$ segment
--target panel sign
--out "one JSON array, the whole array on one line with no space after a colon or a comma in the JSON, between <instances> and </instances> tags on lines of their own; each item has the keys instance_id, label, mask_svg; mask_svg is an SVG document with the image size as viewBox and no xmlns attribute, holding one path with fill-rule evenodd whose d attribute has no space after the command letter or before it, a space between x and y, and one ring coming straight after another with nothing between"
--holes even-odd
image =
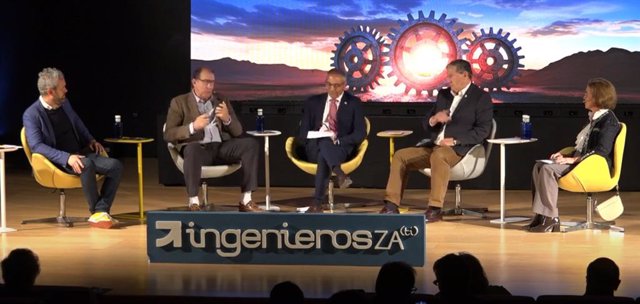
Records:
<instances>
[{"instance_id":1,"label":"panel sign","mask_svg":"<svg viewBox=\"0 0 640 304\"><path fill-rule=\"evenodd\" d=\"M187 263L264 264L350 265L381 265L389 261L402 260L414 266L423 266L425 258L425 227L423 214L401 215L358 214L349 213L339 214L254 213L226 212L180 212L156 211L147 213L147 249L150 262Z\"/></svg>"}]
</instances>

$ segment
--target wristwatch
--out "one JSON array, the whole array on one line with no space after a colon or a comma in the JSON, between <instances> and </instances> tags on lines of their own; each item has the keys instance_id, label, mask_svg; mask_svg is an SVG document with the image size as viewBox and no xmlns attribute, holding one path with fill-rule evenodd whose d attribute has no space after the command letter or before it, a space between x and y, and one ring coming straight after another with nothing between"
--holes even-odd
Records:
<instances>
[{"instance_id":1,"label":"wristwatch","mask_svg":"<svg viewBox=\"0 0 640 304\"><path fill-rule=\"evenodd\" d=\"M457 139L456 141L454 138L453 143L454 146L457 145Z\"/></svg>"}]
</instances>

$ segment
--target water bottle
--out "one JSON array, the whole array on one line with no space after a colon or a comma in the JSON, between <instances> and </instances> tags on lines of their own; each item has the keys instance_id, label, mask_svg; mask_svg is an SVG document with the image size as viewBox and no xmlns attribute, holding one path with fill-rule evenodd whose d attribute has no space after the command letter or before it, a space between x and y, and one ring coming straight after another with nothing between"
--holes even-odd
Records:
<instances>
[{"instance_id":1,"label":"water bottle","mask_svg":"<svg viewBox=\"0 0 640 304\"><path fill-rule=\"evenodd\" d=\"M264 132L264 121L263 110L264 109L260 108L258 110L257 108L256 126L256 130L259 132Z\"/></svg>"},{"instance_id":2,"label":"water bottle","mask_svg":"<svg viewBox=\"0 0 640 304\"><path fill-rule=\"evenodd\" d=\"M115 115L114 128L114 137L117 138L122 138L123 136L123 124L121 120L121 116L119 115Z\"/></svg>"},{"instance_id":3,"label":"water bottle","mask_svg":"<svg viewBox=\"0 0 640 304\"><path fill-rule=\"evenodd\" d=\"M530 121L530 116L525 114L526 115L522 115L521 130L521 136L519 136L523 139L531 139L532 135L532 125Z\"/></svg>"}]
</instances>

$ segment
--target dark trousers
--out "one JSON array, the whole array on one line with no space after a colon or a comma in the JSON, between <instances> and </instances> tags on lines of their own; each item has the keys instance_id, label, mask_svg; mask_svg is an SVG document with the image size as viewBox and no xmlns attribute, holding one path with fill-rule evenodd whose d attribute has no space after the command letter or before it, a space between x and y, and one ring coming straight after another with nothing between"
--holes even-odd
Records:
<instances>
[{"instance_id":1,"label":"dark trousers","mask_svg":"<svg viewBox=\"0 0 640 304\"><path fill-rule=\"evenodd\" d=\"M188 197L198 196L201 179L202 166L229 164L241 162L243 175L241 189L242 192L253 191L257 190L257 180L258 164L260 148L258 142L252 138L233 138L220 143L211 143L202 145L199 143L191 143L184 146L181 151L184 161L184 176Z\"/></svg>"},{"instance_id":2,"label":"dark trousers","mask_svg":"<svg viewBox=\"0 0 640 304\"><path fill-rule=\"evenodd\" d=\"M338 174L344 174L339 166L352 154L353 146L343 146L335 145L331 139L327 138L320 138L318 139L312 139L308 140L305 147L307 156L309 162L313 162L317 164L317 169L315 177L315 182L314 203L320 204L324 201L326 191L332 172Z\"/></svg>"},{"instance_id":3,"label":"dark trousers","mask_svg":"<svg viewBox=\"0 0 640 304\"><path fill-rule=\"evenodd\" d=\"M120 161L116 159L101 156L94 153L86 154L82 161L84 167L80 176L83 191L89 206L89 210L92 214L96 212L105 212L110 213L110 209L112 205L121 179L123 167ZM104 175L104 181L100 192L98 192L96 174ZM65 170L71 174L78 175L70 168L65 167Z\"/></svg>"}]
</instances>

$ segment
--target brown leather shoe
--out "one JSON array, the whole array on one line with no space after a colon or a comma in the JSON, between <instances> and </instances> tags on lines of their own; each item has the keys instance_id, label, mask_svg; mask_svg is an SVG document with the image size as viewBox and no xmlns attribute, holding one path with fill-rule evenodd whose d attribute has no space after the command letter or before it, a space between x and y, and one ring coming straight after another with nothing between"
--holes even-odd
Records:
<instances>
[{"instance_id":1,"label":"brown leather shoe","mask_svg":"<svg viewBox=\"0 0 640 304\"><path fill-rule=\"evenodd\" d=\"M253 201L249 201L247 204L243 204L241 201L239 204L239 208L238 206L239 212L260 212L262 211L257 204L256 205Z\"/></svg>"},{"instance_id":2,"label":"brown leather shoe","mask_svg":"<svg viewBox=\"0 0 640 304\"><path fill-rule=\"evenodd\" d=\"M385 203L385 205L379 212L379 214L399 214L399 211L397 207L395 208L391 207L390 209Z\"/></svg>"},{"instance_id":3,"label":"brown leather shoe","mask_svg":"<svg viewBox=\"0 0 640 304\"><path fill-rule=\"evenodd\" d=\"M188 207L190 211L201 211L201 208L199 204L189 204Z\"/></svg>"},{"instance_id":4,"label":"brown leather shoe","mask_svg":"<svg viewBox=\"0 0 640 304\"><path fill-rule=\"evenodd\" d=\"M435 209L437 208L428 207L424 214L425 216L425 221L426 223L430 223L440 221L443 219L443 215L442 210L441 208Z\"/></svg>"},{"instance_id":5,"label":"brown leather shoe","mask_svg":"<svg viewBox=\"0 0 640 304\"><path fill-rule=\"evenodd\" d=\"M323 213L323 209L321 205L313 204L311 205L310 205L308 210L304 213Z\"/></svg>"}]
</instances>

